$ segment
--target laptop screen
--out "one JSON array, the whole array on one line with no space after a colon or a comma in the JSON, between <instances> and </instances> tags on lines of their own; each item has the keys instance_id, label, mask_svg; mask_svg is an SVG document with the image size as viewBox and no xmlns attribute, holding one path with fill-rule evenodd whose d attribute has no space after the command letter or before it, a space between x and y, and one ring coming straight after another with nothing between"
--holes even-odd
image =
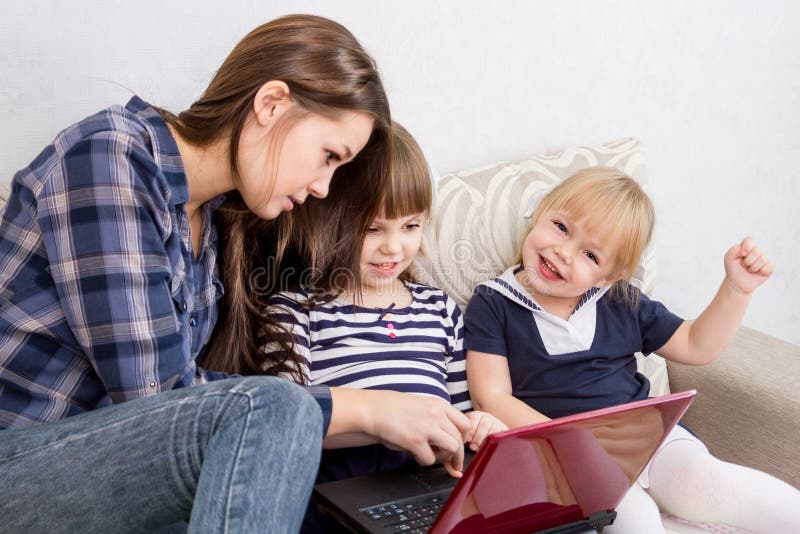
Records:
<instances>
[{"instance_id":1,"label":"laptop screen","mask_svg":"<svg viewBox=\"0 0 800 534\"><path fill-rule=\"evenodd\" d=\"M683 414L695 395L691 391L562 418L544 423L491 435L478 452L451 495L430 532L505 532L530 531L531 524L540 530L582 520L596 514L614 510L645 467L654 452Z\"/></svg>"}]
</instances>

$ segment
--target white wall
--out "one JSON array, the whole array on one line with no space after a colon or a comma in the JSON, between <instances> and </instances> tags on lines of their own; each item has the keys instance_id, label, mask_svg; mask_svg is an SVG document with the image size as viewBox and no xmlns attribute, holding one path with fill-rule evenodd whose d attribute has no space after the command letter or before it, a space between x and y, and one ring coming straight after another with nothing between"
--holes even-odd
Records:
<instances>
[{"instance_id":1,"label":"white wall","mask_svg":"<svg viewBox=\"0 0 800 534\"><path fill-rule=\"evenodd\" d=\"M649 188L659 211L657 242L660 260L657 296L678 313L694 317L714 293L723 276L722 255L729 245L749 233L777 261L777 273L755 295L744 324L799 344L800 217L794 205L800 197L797 161L800 151L800 4L792 1L535 1L480 2L456 0L387 2L347 0L324 2L188 0L184 2L87 0L64 2L32 0L4 3L0 27L0 181L9 181L61 128L104 106L126 101L132 91L164 107L179 111L197 97L226 53L244 33L261 22L289 12L309 12L333 17L348 26L375 56L384 74L395 115L418 137L439 172L581 144L601 142L625 136L639 137L648 147Z\"/></svg>"}]
</instances>

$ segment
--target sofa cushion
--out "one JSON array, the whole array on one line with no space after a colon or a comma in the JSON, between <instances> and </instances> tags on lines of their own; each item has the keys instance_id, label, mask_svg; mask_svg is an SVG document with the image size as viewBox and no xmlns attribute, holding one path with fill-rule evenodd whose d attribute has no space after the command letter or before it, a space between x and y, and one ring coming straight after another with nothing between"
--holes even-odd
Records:
<instances>
[{"instance_id":1,"label":"sofa cushion","mask_svg":"<svg viewBox=\"0 0 800 534\"><path fill-rule=\"evenodd\" d=\"M699 367L669 363L670 382L675 390L698 389L698 396L682 421L702 439L712 453L720 459L764 471L800 488L800 457L797 453L797 439L800 434L800 347L746 327L741 327L736 336L720 357L710 365Z\"/></svg>"},{"instance_id":2,"label":"sofa cushion","mask_svg":"<svg viewBox=\"0 0 800 534\"><path fill-rule=\"evenodd\" d=\"M443 176L437 183L432 218L425 231L421 252L418 256L413 269L414 276L421 282L442 288L463 308L468 302L475 285L498 275L512 264L529 224L528 214L535 199L552 186L582 168L599 165L618 168L645 185L645 151L640 142L632 137L602 144L566 149L555 153L496 163ZM640 366L653 383L653 395L669 392L663 359L655 358L640 359ZM655 279L655 254L652 246L646 250L635 276L637 285L647 293L652 291Z\"/></svg>"}]
</instances>

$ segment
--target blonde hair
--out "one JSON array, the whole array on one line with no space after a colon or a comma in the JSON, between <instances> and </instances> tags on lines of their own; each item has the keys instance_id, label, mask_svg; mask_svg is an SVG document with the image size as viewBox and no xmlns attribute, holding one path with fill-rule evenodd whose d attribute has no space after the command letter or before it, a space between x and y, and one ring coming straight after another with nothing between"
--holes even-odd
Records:
<instances>
[{"instance_id":1,"label":"blonde hair","mask_svg":"<svg viewBox=\"0 0 800 534\"><path fill-rule=\"evenodd\" d=\"M618 244L617 256L614 260L613 276L626 283L613 285L614 294L626 297L631 297L627 284L634 274L643 252L652 237L655 221L655 212L651 200L636 181L617 169L608 167L588 167L577 172L559 184L541 200L532 216L528 232L548 213L563 212L574 220L580 221L586 230L605 242ZM522 253L521 248L514 263L521 263Z\"/></svg>"}]
</instances>

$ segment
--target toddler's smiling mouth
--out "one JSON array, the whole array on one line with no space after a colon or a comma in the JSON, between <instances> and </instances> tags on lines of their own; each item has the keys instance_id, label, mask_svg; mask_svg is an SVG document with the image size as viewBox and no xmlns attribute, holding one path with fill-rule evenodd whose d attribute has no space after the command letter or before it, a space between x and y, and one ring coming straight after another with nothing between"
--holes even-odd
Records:
<instances>
[{"instance_id":1,"label":"toddler's smiling mouth","mask_svg":"<svg viewBox=\"0 0 800 534\"><path fill-rule=\"evenodd\" d=\"M546 259L542 256L540 256L540 270L543 275L548 279L553 280L560 280L564 278L557 269Z\"/></svg>"}]
</instances>

